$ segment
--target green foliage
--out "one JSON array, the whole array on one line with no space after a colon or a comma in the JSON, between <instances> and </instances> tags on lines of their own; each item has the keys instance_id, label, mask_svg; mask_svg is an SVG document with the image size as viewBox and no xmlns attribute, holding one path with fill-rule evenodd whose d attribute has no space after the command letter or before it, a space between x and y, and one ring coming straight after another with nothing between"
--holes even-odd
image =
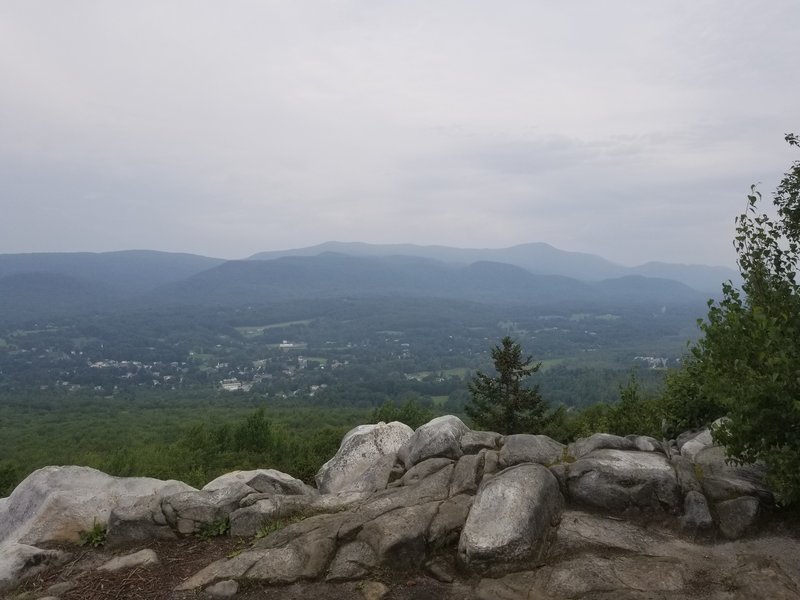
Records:
<instances>
[{"instance_id":1,"label":"green foliage","mask_svg":"<svg viewBox=\"0 0 800 600\"><path fill-rule=\"evenodd\" d=\"M698 362L694 356L686 356L680 369L670 370L667 374L664 389L658 401L658 406L664 418L665 429L664 434L668 437L674 437L684 431L705 426L720 417L726 414L726 408L719 398L704 394L700 383L703 377L703 365Z\"/></svg>"},{"instance_id":2,"label":"green foliage","mask_svg":"<svg viewBox=\"0 0 800 600\"><path fill-rule=\"evenodd\" d=\"M420 405L419 401L415 398L411 398L398 407L394 401L388 400L384 402L381 406L373 410L371 417L372 422L386 422L399 421L415 429L431 420L435 416L433 411Z\"/></svg>"},{"instance_id":3,"label":"green foliage","mask_svg":"<svg viewBox=\"0 0 800 600\"><path fill-rule=\"evenodd\" d=\"M631 434L646 435L658 438L662 437L662 423L664 411L658 398L646 395L642 392L636 375L632 372L627 383L619 386L617 402L611 403L596 403L578 412L563 411L555 414L553 421L546 430L547 434L563 442L571 441L580 437L587 437L598 431L623 436Z\"/></svg>"},{"instance_id":4,"label":"green foliage","mask_svg":"<svg viewBox=\"0 0 800 600\"><path fill-rule=\"evenodd\" d=\"M302 521L311 515L301 512L290 517L274 519L265 519L255 534L255 539L260 539L266 537L272 533L280 530L292 524Z\"/></svg>"},{"instance_id":5,"label":"green foliage","mask_svg":"<svg viewBox=\"0 0 800 600\"><path fill-rule=\"evenodd\" d=\"M196 534L196 536L202 539L209 539L225 535L230 531L230 520L228 516L215 520L209 523L204 523Z\"/></svg>"},{"instance_id":6,"label":"green foliage","mask_svg":"<svg viewBox=\"0 0 800 600\"><path fill-rule=\"evenodd\" d=\"M79 538L80 540L79 545L84 546L88 545L96 548L105 544L106 538L106 529L105 525L98 523L95 518L93 523L93 527L90 529L79 533Z\"/></svg>"},{"instance_id":7,"label":"green foliage","mask_svg":"<svg viewBox=\"0 0 800 600\"><path fill-rule=\"evenodd\" d=\"M702 337L692 349L694 363L685 375L692 390L706 402L724 407L731 420L715 432L715 439L726 446L729 455L736 461L746 463L762 460L767 464L769 480L785 505L800 500L800 340L800 289L796 280L800 251L800 162L795 161L772 197L777 218L760 213L761 194L753 187L744 213L737 217L734 243L743 280L742 289L737 289L729 282L723 286L723 297L718 303L710 302L707 320L701 323ZM796 136L788 135L786 139L793 146L799 145Z\"/></svg>"},{"instance_id":8,"label":"green foliage","mask_svg":"<svg viewBox=\"0 0 800 600\"><path fill-rule=\"evenodd\" d=\"M500 433L508 434L540 432L548 422L547 405L540 395L537 388L522 388L522 381L539 370L541 363L534 364L531 355L523 359L521 346L508 336L501 339L501 346L495 346L491 353L497 376L491 377L478 371L469 386L471 401L465 408L466 414L470 417L477 428L496 431Z\"/></svg>"},{"instance_id":9,"label":"green foliage","mask_svg":"<svg viewBox=\"0 0 800 600\"><path fill-rule=\"evenodd\" d=\"M0 498L10 495L20 478L21 469L19 464L15 461L5 459L0 461Z\"/></svg>"}]
</instances>

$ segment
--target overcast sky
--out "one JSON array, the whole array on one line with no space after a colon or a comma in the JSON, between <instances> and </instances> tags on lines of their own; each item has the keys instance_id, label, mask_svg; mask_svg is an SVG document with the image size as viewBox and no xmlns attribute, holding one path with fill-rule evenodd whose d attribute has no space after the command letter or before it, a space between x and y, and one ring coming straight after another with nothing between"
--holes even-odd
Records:
<instances>
[{"instance_id":1,"label":"overcast sky","mask_svg":"<svg viewBox=\"0 0 800 600\"><path fill-rule=\"evenodd\" d=\"M134 1L0 0L0 252L93 251L145 248L241 259L258 251L306 246L329 240L499 247L540 240L566 250L587 251L627 265L653 260L733 265L733 219L743 208L751 182L770 193L798 154L782 140L785 132L800 131L800 5L797 0L571 1L370 0Z\"/></svg>"}]
</instances>

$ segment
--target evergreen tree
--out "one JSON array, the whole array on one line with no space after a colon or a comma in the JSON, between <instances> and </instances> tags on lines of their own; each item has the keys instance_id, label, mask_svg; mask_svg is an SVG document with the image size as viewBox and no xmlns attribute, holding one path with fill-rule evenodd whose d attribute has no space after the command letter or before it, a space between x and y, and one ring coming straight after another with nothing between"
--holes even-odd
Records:
<instances>
[{"instance_id":1,"label":"evergreen tree","mask_svg":"<svg viewBox=\"0 0 800 600\"><path fill-rule=\"evenodd\" d=\"M523 388L522 381L539 370L541 363L534 363L531 356L523 358L521 345L506 335L501 341L501 345L492 348L492 356L497 376L491 377L479 371L468 386L471 396L470 403L465 406L465 412L472 420L475 427L507 434L539 432L548 422L546 415L547 405L538 392L538 386L533 388Z\"/></svg>"}]
</instances>

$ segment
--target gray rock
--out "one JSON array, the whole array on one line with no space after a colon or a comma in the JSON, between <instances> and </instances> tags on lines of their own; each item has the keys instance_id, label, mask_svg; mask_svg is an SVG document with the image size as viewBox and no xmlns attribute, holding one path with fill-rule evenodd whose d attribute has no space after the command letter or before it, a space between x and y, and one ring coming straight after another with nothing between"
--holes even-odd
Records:
<instances>
[{"instance_id":1,"label":"gray rock","mask_svg":"<svg viewBox=\"0 0 800 600\"><path fill-rule=\"evenodd\" d=\"M251 505L236 510L230 514L230 533L232 537L251 537L255 535L265 526L279 520L294 519L300 516L309 517L317 514L338 513L362 499L361 494L341 494L339 495L308 495L274 496L262 499Z\"/></svg>"},{"instance_id":2,"label":"gray rock","mask_svg":"<svg viewBox=\"0 0 800 600\"><path fill-rule=\"evenodd\" d=\"M728 462L724 447L712 446L698 452L695 458L696 469L701 476L701 484L705 495L713 502L723 501L746 495L758 497L764 505L771 505L774 501L773 494L766 484L766 469L763 464L738 465Z\"/></svg>"},{"instance_id":3,"label":"gray rock","mask_svg":"<svg viewBox=\"0 0 800 600\"><path fill-rule=\"evenodd\" d=\"M361 587L361 592L364 600L382 600L390 590L384 583L377 581L366 581Z\"/></svg>"},{"instance_id":4,"label":"gray rock","mask_svg":"<svg viewBox=\"0 0 800 600\"><path fill-rule=\"evenodd\" d=\"M266 555L266 550L256 549L243 552L236 556L216 561L210 564L177 586L174 591L185 591L194 590L216 581L242 577L254 564Z\"/></svg>"},{"instance_id":5,"label":"gray rock","mask_svg":"<svg viewBox=\"0 0 800 600\"><path fill-rule=\"evenodd\" d=\"M635 450L646 452L664 452L664 448L663 443L652 437L641 435L629 435L625 438L631 441Z\"/></svg>"},{"instance_id":6,"label":"gray rock","mask_svg":"<svg viewBox=\"0 0 800 600\"><path fill-rule=\"evenodd\" d=\"M496 473L500 470L499 455L499 451L489 450L484 453L484 465L483 472L484 476L488 475L492 475Z\"/></svg>"},{"instance_id":7,"label":"gray rock","mask_svg":"<svg viewBox=\"0 0 800 600\"><path fill-rule=\"evenodd\" d=\"M47 588L47 593L52 596L60 596L73 589L78 586L75 581L64 581L52 585Z\"/></svg>"},{"instance_id":8,"label":"gray rock","mask_svg":"<svg viewBox=\"0 0 800 600\"><path fill-rule=\"evenodd\" d=\"M407 471L400 480L401 485L413 485L441 469L453 464L452 460L448 458L431 458L416 464Z\"/></svg>"},{"instance_id":9,"label":"gray rock","mask_svg":"<svg viewBox=\"0 0 800 600\"><path fill-rule=\"evenodd\" d=\"M484 449L493 450L498 449L502 437L499 433L480 431L474 431L470 430L463 434L460 442L462 450L464 454L476 454Z\"/></svg>"},{"instance_id":10,"label":"gray rock","mask_svg":"<svg viewBox=\"0 0 800 600\"><path fill-rule=\"evenodd\" d=\"M680 451L683 445L688 441L692 439L707 429L708 428L700 428L688 430L679 434L675 440L675 444L678 450Z\"/></svg>"},{"instance_id":11,"label":"gray rock","mask_svg":"<svg viewBox=\"0 0 800 600\"><path fill-rule=\"evenodd\" d=\"M461 494L453 496L440 504L434 517L429 527L427 540L429 547L435 550L457 542L473 503L474 497L466 494Z\"/></svg>"},{"instance_id":12,"label":"gray rock","mask_svg":"<svg viewBox=\"0 0 800 600\"><path fill-rule=\"evenodd\" d=\"M681 505L681 496L675 473L666 457L660 454L603 449L594 451L568 466L567 484L570 500L579 504L613 512L623 512L630 508L654 510L662 509L677 512Z\"/></svg>"},{"instance_id":13,"label":"gray rock","mask_svg":"<svg viewBox=\"0 0 800 600\"><path fill-rule=\"evenodd\" d=\"M438 581L445 583L452 583L456 577L456 572L455 565L453 560L449 560L442 556L439 556L426 563L425 569L429 575Z\"/></svg>"},{"instance_id":14,"label":"gray rock","mask_svg":"<svg viewBox=\"0 0 800 600\"><path fill-rule=\"evenodd\" d=\"M240 501L247 495L252 493L253 489L242 483L234 483L230 486L212 490L184 492L165 497L161 503L162 510L169 523L177 529L179 533L188 534L199 531L204 524L210 524L229 517L231 513L238 509Z\"/></svg>"},{"instance_id":15,"label":"gray rock","mask_svg":"<svg viewBox=\"0 0 800 600\"><path fill-rule=\"evenodd\" d=\"M224 580L210 586L204 590L207 594L215 598L229 598L235 596L239 589L239 585L237 581L233 580Z\"/></svg>"},{"instance_id":16,"label":"gray rock","mask_svg":"<svg viewBox=\"0 0 800 600\"><path fill-rule=\"evenodd\" d=\"M399 422L385 423L381 422L375 425L364 425L356 427L345 435L335 456L322 466L316 476L317 487L322 494L341 492L380 489L379 481L370 481L366 483L362 480L369 469L378 463L390 470L384 475L387 483L396 452L412 437L414 432L406 425ZM383 482L384 474L382 469L377 475L377 479ZM368 474L372 480L377 474L373 471Z\"/></svg>"},{"instance_id":17,"label":"gray rock","mask_svg":"<svg viewBox=\"0 0 800 600\"><path fill-rule=\"evenodd\" d=\"M299 580L316 579L323 575L335 552L337 533L344 519L344 514L329 514L310 517L300 522L288 525L255 542L252 549L229 559L223 559L213 562L177 587L176 591L193 590L223 579L252 579L274 584L288 584Z\"/></svg>"},{"instance_id":18,"label":"gray rock","mask_svg":"<svg viewBox=\"0 0 800 600\"><path fill-rule=\"evenodd\" d=\"M564 510L556 539L548 554L548 561L554 563L563 560L568 560L587 552L603 555L639 555L652 554L662 548L668 548L671 542L670 538L657 530L645 529L635 522L617 519L610 519L603 515L587 513L575 510Z\"/></svg>"},{"instance_id":19,"label":"gray rock","mask_svg":"<svg viewBox=\"0 0 800 600\"><path fill-rule=\"evenodd\" d=\"M540 581L547 580L543 586L544 592L562 598L597 598L603 592L614 591L611 597L628 599L663 598L666 593L679 593L684 589L685 581L684 574L685 566L680 560L673 558L642 556L611 557L592 555L584 555L542 569ZM623 595L625 589L634 592L645 592L641 595Z\"/></svg>"},{"instance_id":20,"label":"gray rock","mask_svg":"<svg viewBox=\"0 0 800 600\"><path fill-rule=\"evenodd\" d=\"M400 508L380 516L364 524L357 539L368 544L374 551L380 564L397 569L407 569L421 566L426 558L426 546L428 530L439 506L439 501L430 503Z\"/></svg>"},{"instance_id":21,"label":"gray rock","mask_svg":"<svg viewBox=\"0 0 800 600\"><path fill-rule=\"evenodd\" d=\"M398 452L398 457L403 463L406 469L410 469L414 465L430 458L443 457L456 460L463 455L460 443L462 436L470 430L459 418L452 415L447 415L434 419L418 428L411 437Z\"/></svg>"},{"instance_id":22,"label":"gray rock","mask_svg":"<svg viewBox=\"0 0 800 600\"><path fill-rule=\"evenodd\" d=\"M695 465L686 458L680 455L671 456L671 463L675 471L677 480L683 494L685 495L691 491L702 492L702 487L697 478L697 473Z\"/></svg>"},{"instance_id":23,"label":"gray rock","mask_svg":"<svg viewBox=\"0 0 800 600\"><path fill-rule=\"evenodd\" d=\"M423 479L414 485L387 489L376 493L345 514L346 518L339 533L340 538L348 539L355 536L366 523L390 512L409 507L446 500L449 494L449 488L454 468L452 464Z\"/></svg>"},{"instance_id":24,"label":"gray rock","mask_svg":"<svg viewBox=\"0 0 800 600\"><path fill-rule=\"evenodd\" d=\"M521 463L537 463L547 466L561 461L564 457L565 446L558 442L544 435L516 434L505 437L504 444L499 454L499 462L501 469Z\"/></svg>"},{"instance_id":25,"label":"gray rock","mask_svg":"<svg viewBox=\"0 0 800 600\"><path fill-rule=\"evenodd\" d=\"M683 442L680 448L681 455L691 461L694 461L697 454L703 450L714 445L710 429L703 429L691 438Z\"/></svg>"},{"instance_id":26,"label":"gray rock","mask_svg":"<svg viewBox=\"0 0 800 600\"><path fill-rule=\"evenodd\" d=\"M482 478L485 458L485 450L477 454L462 455L455 467L450 487L449 496L454 496L466 493L471 494L475 494Z\"/></svg>"},{"instance_id":27,"label":"gray rock","mask_svg":"<svg viewBox=\"0 0 800 600\"><path fill-rule=\"evenodd\" d=\"M161 507L161 497L153 495L141 498L130 506L123 506L115 508L111 511L109 518L106 539L106 543L110 546L120 545L135 542L143 542L154 539L175 539L175 534L168 524Z\"/></svg>"},{"instance_id":28,"label":"gray rock","mask_svg":"<svg viewBox=\"0 0 800 600\"><path fill-rule=\"evenodd\" d=\"M568 445L567 454L573 458L578 459L596 450L603 449L628 450L637 450L636 446L633 440L610 434L602 433L596 433L586 438L580 438L574 442Z\"/></svg>"},{"instance_id":29,"label":"gray rock","mask_svg":"<svg viewBox=\"0 0 800 600\"><path fill-rule=\"evenodd\" d=\"M730 539L739 539L755 524L759 514L759 508L760 504L757 498L749 496L744 496L737 498L717 503L715 507L717 515L719 528L723 535Z\"/></svg>"},{"instance_id":30,"label":"gray rock","mask_svg":"<svg viewBox=\"0 0 800 600\"><path fill-rule=\"evenodd\" d=\"M684 515L680 518L681 527L686 531L694 535L710 532L713 528L714 524L705 496L697 491L689 491L684 498Z\"/></svg>"},{"instance_id":31,"label":"gray rock","mask_svg":"<svg viewBox=\"0 0 800 600\"><path fill-rule=\"evenodd\" d=\"M0 542L5 540L34 545L46 542L78 542L82 531L90 530L95 523L106 525L112 510L131 506L144 497L161 496L194 489L181 482L142 478L129 478L113 477L94 469L85 467L66 466L62 467L46 467L35 471L22 481L7 499L0 504Z\"/></svg>"},{"instance_id":32,"label":"gray rock","mask_svg":"<svg viewBox=\"0 0 800 600\"><path fill-rule=\"evenodd\" d=\"M35 574L51 566L63 564L70 556L67 552L56 550L46 550L31 546L12 542L0 543L0 591L13 587L22 580Z\"/></svg>"},{"instance_id":33,"label":"gray rock","mask_svg":"<svg viewBox=\"0 0 800 600\"><path fill-rule=\"evenodd\" d=\"M328 570L326 581L349 581L363 579L378 565L377 555L370 545L361 541L353 541L340 547Z\"/></svg>"},{"instance_id":34,"label":"gray rock","mask_svg":"<svg viewBox=\"0 0 800 600\"><path fill-rule=\"evenodd\" d=\"M481 484L461 534L458 549L459 562L466 567L483 572L500 573L514 568L521 563L535 563L543 557L563 510L563 499L559 491L556 479L547 468L536 464L522 464L507 469Z\"/></svg>"},{"instance_id":35,"label":"gray rock","mask_svg":"<svg viewBox=\"0 0 800 600\"><path fill-rule=\"evenodd\" d=\"M159 560L157 554L151 549L145 549L135 553L123 556L113 558L99 567L99 570L112 572L135 567L153 565L158 564Z\"/></svg>"},{"instance_id":36,"label":"gray rock","mask_svg":"<svg viewBox=\"0 0 800 600\"><path fill-rule=\"evenodd\" d=\"M258 493L289 495L315 495L319 492L314 488L287 474L273 469L259 469L246 471L234 471L223 475L211 481L203 487L201 491L214 491L225 488L234 487L238 484L246 484Z\"/></svg>"}]
</instances>

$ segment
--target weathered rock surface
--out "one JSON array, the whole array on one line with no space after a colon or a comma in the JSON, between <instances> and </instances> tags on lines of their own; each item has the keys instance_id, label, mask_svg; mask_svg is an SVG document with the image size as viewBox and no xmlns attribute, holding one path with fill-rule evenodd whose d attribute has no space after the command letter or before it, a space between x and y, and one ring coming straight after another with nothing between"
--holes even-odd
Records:
<instances>
[{"instance_id":1,"label":"weathered rock surface","mask_svg":"<svg viewBox=\"0 0 800 600\"><path fill-rule=\"evenodd\" d=\"M197 596L254 598L258 589L264 598L293 597L336 599L365 597L369 582L379 579L387 583L373 592L397 600L417 598L566 599L676 599L800 598L800 536L760 538L754 524L769 513L772 497L765 485L763 467L728 465L722 449L708 444L701 430L680 439L681 452L646 436L593 435L566 447L544 436L471 432L456 417L443 417L416 430L396 428L395 448L382 453L378 432L390 426L355 428L344 439L339 453L354 452L325 478L337 493L321 493L286 474L267 469L226 474L197 491L176 482L158 482L148 494L110 495L107 542L146 544L148 539L189 535L206 524L230 525L230 535L256 539L227 558L212 562L181 583L169 598L181 600ZM0 528L14 533L0 548L0 586L9 584L42 566L65 559L64 553L15 544L21 526L0 520ZM37 507L21 507L18 493L0 501L0 514L37 515ZM77 498L91 498L93 481L116 480L101 474L65 486ZM95 570L110 557L105 551L92 566ZM168 566L150 563L147 574ZM75 532L91 528L96 515ZM738 541L709 544L726 537Z\"/></svg>"},{"instance_id":2,"label":"weathered rock surface","mask_svg":"<svg viewBox=\"0 0 800 600\"><path fill-rule=\"evenodd\" d=\"M434 419L418 428L398 452L398 457L408 469L420 462L430 458L441 457L453 459L458 459L464 454L461 445L461 438L470 430L458 417L447 415Z\"/></svg>"},{"instance_id":3,"label":"weathered rock surface","mask_svg":"<svg viewBox=\"0 0 800 600\"><path fill-rule=\"evenodd\" d=\"M559 520L563 506L563 502L556 479L548 469L538 464L521 464L504 471L483 483L479 489L460 537L458 549L458 556L461 563L468 568L484 572L501 572L511 570L523 563L535 564L541 560Z\"/></svg>"},{"instance_id":4,"label":"weathered rock surface","mask_svg":"<svg viewBox=\"0 0 800 600\"><path fill-rule=\"evenodd\" d=\"M211 481L203 487L201 491L213 491L231 487L236 483L243 483L259 493L278 495L318 495L318 490L287 474L273 469L259 469L246 471L234 471L223 475Z\"/></svg>"},{"instance_id":5,"label":"weathered rock surface","mask_svg":"<svg viewBox=\"0 0 800 600\"><path fill-rule=\"evenodd\" d=\"M316 476L316 481L319 492L325 494L349 491L364 492L372 492L385 487L397 452L414 434L413 430L406 425L398 422L382 423L375 425L362 425L355 428L345 435L335 456L321 467ZM375 469L378 464L384 468Z\"/></svg>"},{"instance_id":6,"label":"weathered rock surface","mask_svg":"<svg viewBox=\"0 0 800 600\"><path fill-rule=\"evenodd\" d=\"M114 558L100 566L98 570L111 571L111 572L141 566L157 564L159 561L157 554L151 549L145 549L138 552L131 554Z\"/></svg>"},{"instance_id":7,"label":"weathered rock surface","mask_svg":"<svg viewBox=\"0 0 800 600\"><path fill-rule=\"evenodd\" d=\"M238 509L240 501L255 490L239 481L228 486L208 491L192 491L175 494L166 497L162 500L161 507L168 523L182 534L190 534L200 531L204 525L212 524L229 517L234 510Z\"/></svg>"},{"instance_id":8,"label":"weathered rock surface","mask_svg":"<svg viewBox=\"0 0 800 600\"><path fill-rule=\"evenodd\" d=\"M521 463L536 463L544 465L549 465L561 461L564 457L565 445L558 442L544 435L515 434L506 437L505 442L499 454L499 464L501 468L509 467Z\"/></svg>"},{"instance_id":9,"label":"weathered rock surface","mask_svg":"<svg viewBox=\"0 0 800 600\"><path fill-rule=\"evenodd\" d=\"M602 449L591 452L567 467L566 478L569 500L578 504L614 512L623 512L632 508L636 509L678 511L682 503L680 491L675 473L666 457L660 454Z\"/></svg>"},{"instance_id":10,"label":"weathered rock surface","mask_svg":"<svg viewBox=\"0 0 800 600\"><path fill-rule=\"evenodd\" d=\"M11 587L24 578L33 575L49 566L61 564L69 559L69 553L57 550L44 550L28 545L9 542L0 545L0 591Z\"/></svg>"},{"instance_id":11,"label":"weathered rock surface","mask_svg":"<svg viewBox=\"0 0 800 600\"><path fill-rule=\"evenodd\" d=\"M636 445L633 440L615 435L603 433L596 433L586 438L581 438L568 445L567 454L575 459L579 459L593 451L603 449L626 450L636 450Z\"/></svg>"},{"instance_id":12,"label":"weathered rock surface","mask_svg":"<svg viewBox=\"0 0 800 600\"><path fill-rule=\"evenodd\" d=\"M717 503L715 508L717 513L720 530L724 536L730 539L737 539L743 536L747 530L754 525L758 517L760 504L757 498L750 496L743 496L737 498Z\"/></svg>"},{"instance_id":13,"label":"weathered rock surface","mask_svg":"<svg viewBox=\"0 0 800 600\"><path fill-rule=\"evenodd\" d=\"M62 467L46 467L33 472L15 489L0 509L0 541L8 540L33 545L45 542L77 542L81 531L91 529L95 523L106 524L112 509L131 506L144 497L162 496L195 489L179 481L164 481L147 478L127 478L113 477L89 467L66 466Z\"/></svg>"},{"instance_id":14,"label":"weathered rock surface","mask_svg":"<svg viewBox=\"0 0 800 600\"><path fill-rule=\"evenodd\" d=\"M717 502L736 498L742 496L753 496L757 497L766 504L772 504L774 500L773 495L765 483L766 468L759 464L747 465L737 465L730 463L727 459L724 448L716 446L712 446L699 451L694 458L701 481L704 494L711 500Z\"/></svg>"}]
</instances>

